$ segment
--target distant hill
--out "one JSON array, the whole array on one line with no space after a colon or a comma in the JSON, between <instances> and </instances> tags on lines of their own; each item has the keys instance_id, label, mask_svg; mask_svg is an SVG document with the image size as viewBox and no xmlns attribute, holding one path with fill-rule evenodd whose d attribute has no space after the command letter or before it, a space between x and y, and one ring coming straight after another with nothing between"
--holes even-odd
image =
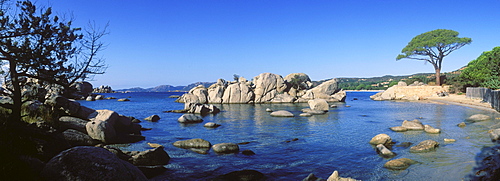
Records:
<instances>
[{"instance_id":1,"label":"distant hill","mask_svg":"<svg viewBox=\"0 0 500 181\"><path fill-rule=\"evenodd\" d=\"M116 91L121 92L186 92L195 87L199 85L204 85L202 86L208 87L216 82L195 82L197 83L193 83L186 86L178 86L166 85L162 85L150 88L145 88L135 87L133 88L116 90Z\"/></svg>"}]
</instances>

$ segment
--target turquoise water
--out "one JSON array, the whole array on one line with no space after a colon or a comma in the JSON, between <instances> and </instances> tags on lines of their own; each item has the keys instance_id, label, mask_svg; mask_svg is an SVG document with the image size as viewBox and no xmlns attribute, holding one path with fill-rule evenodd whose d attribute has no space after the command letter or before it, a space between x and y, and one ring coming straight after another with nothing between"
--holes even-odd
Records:
<instances>
[{"instance_id":1,"label":"turquoise water","mask_svg":"<svg viewBox=\"0 0 500 181\"><path fill-rule=\"evenodd\" d=\"M171 95L178 95L182 93L146 93L104 94L119 98L130 97L131 102L119 102L115 100L101 100L93 102L79 101L82 105L95 109L110 109L127 116L133 116L141 120L153 114L159 115L162 119L155 123L143 121L142 126L153 130L143 132L146 140L138 143L119 145L123 150L144 150L149 149L147 142L162 144L172 159L166 167L168 171L152 180L208 180L220 175L239 170L252 169L264 173L268 180L301 180L311 173L326 179L334 170L338 170L341 177L350 177L363 180L463 180L471 172L475 165L475 157L483 146L493 146L486 131L496 124L498 119L467 125L464 129L455 126L471 115L480 113L500 118L499 113L454 105L435 104L418 102L372 101L369 96L375 94L368 92L348 92L346 103L335 103L339 108L332 108L327 114L308 117L299 117L300 110L308 104L234 104L216 105L223 111L219 114L206 116L203 123L186 125L179 124L176 119L183 114L162 112L166 110L183 109L183 104L175 103L175 98L167 98ZM371 138L379 133L386 133L398 144L404 142L411 142L415 145L424 140L431 139L439 142L440 146L436 151L427 153L409 153L409 148L393 147L392 151L396 153L396 157L389 159L378 156L374 148L368 143ZM230 154L220 155L213 152L204 155L172 146L172 142L192 138L201 138L209 141L213 144L228 142L236 143L251 142L245 145L240 145L240 150L252 149L257 155ZM389 127L400 126L403 120L419 119L423 123L442 130L442 134L430 134L420 131L411 131L402 133L392 132ZM383 164L389 160L398 158L409 158L421 162L403 171L393 171L383 168ZM265 109L292 111L297 117L289 118L271 117ZM215 129L202 127L205 122L215 122L223 125ZM452 138L458 140L453 143L444 143L443 138ZM290 141L296 137L298 141Z\"/></svg>"}]
</instances>

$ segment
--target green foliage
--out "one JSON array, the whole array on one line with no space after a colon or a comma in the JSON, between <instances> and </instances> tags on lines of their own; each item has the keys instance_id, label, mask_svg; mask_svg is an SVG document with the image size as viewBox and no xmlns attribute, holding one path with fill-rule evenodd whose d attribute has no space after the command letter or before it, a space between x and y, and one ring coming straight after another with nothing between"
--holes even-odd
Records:
<instances>
[{"instance_id":1,"label":"green foliage","mask_svg":"<svg viewBox=\"0 0 500 181\"><path fill-rule=\"evenodd\" d=\"M405 58L425 61L431 63L434 67L435 72L436 70L436 84L439 85L441 84L439 77L442 66L442 61L444 57L448 55L452 52L462 47L471 43L473 39L465 37L462 38L458 37L458 32L451 30L441 29L437 29L419 35L415 37L409 42L407 46L402 49L401 53L395 58L398 60Z\"/></svg>"},{"instance_id":2,"label":"green foliage","mask_svg":"<svg viewBox=\"0 0 500 181\"><path fill-rule=\"evenodd\" d=\"M460 76L461 80L463 81L466 86L476 87L480 86L495 89L499 89L498 82L500 75L500 47L496 47L489 51L483 52L478 58L470 62L469 63Z\"/></svg>"}]
</instances>

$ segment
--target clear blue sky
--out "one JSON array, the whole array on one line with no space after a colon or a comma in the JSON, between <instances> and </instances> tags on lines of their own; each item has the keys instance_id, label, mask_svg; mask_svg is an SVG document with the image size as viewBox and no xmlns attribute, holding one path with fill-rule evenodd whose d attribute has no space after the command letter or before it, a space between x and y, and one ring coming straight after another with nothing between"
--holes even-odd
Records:
<instances>
[{"instance_id":1,"label":"clear blue sky","mask_svg":"<svg viewBox=\"0 0 500 181\"><path fill-rule=\"evenodd\" d=\"M436 29L450 29L460 32L459 37L472 37L472 43L454 52L443 60L443 71L448 72L458 69L477 57L483 52L500 45L500 0L469 1L461 0L386 0L382 1L368 0L341 1L335 0L320 1L270 0L125 0L37 0L38 5L48 5L53 7L53 11L60 15L73 15L75 27L84 27L90 20L102 25L109 23L109 35L103 39L109 46L101 55L109 66L106 74L95 77L94 86L110 85L115 89L135 87L153 87L159 85L185 85L200 81L215 81L220 78L232 80L234 73L250 79L261 73L269 72L285 76L290 73L304 72L314 80L320 80L338 77L370 77L388 75L406 75L425 72L434 72L432 65L419 61L406 59L398 61L394 59L413 37L422 33Z\"/></svg>"}]
</instances>

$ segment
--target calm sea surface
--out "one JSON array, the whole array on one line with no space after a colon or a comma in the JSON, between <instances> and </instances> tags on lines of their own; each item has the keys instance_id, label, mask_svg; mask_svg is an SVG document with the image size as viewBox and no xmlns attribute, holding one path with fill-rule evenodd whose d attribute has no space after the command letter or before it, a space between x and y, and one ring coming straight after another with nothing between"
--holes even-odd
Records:
<instances>
[{"instance_id":1,"label":"calm sea surface","mask_svg":"<svg viewBox=\"0 0 500 181\"><path fill-rule=\"evenodd\" d=\"M493 127L497 128L498 119L466 125L465 129L455 126L469 116L480 113L489 115L495 118L500 118L499 113L454 105L435 104L415 102L371 101L368 96L375 94L368 92L348 92L346 103L336 103L339 108L332 108L327 114L308 117L299 117L300 110L309 106L305 104L259 104L255 105L239 104L215 105L223 110L219 114L206 116L203 123L186 125L181 124L176 121L183 114L175 113L162 113L168 110L183 109L183 104L174 102L176 98L168 98L172 95L179 95L183 93L120 93L103 95L121 98L130 97L131 102L119 102L115 100L101 100L93 102L79 101L82 105L95 109L109 109L127 116L133 116L141 120L153 114L159 115L162 119L155 123L143 121L142 126L153 130L142 132L147 140L141 142L117 146L124 150L144 150L149 149L147 142L162 144L172 159L166 167L168 171L152 180L208 180L222 174L245 169L252 169L264 173L268 180L301 180L311 173L326 179L334 170L338 170L341 176L364 180L464 180L476 165L476 156L483 146L493 146L486 132ZM421 162L403 171L393 171L383 168L383 164L389 160L378 155L373 147L368 143L372 137L381 133L387 133L396 143L409 142L415 145L424 140L432 139L441 143L437 151L426 153L409 153L409 148L392 147L397 156L391 159L408 158ZM193 138L201 138L209 141L213 144L229 142L236 143L251 142L245 145L240 145L240 151L248 149L254 151L257 155L229 154L220 155L210 151L205 155L172 146L173 142ZM400 126L403 121L417 119L424 123L443 130L441 134L428 134L422 131L411 131L400 133L391 131L389 127ZM289 118L271 117L265 109L292 111L297 117ZM221 127L210 129L202 126L207 122L221 123ZM443 138L452 138L458 140L453 143L444 143ZM296 137L298 141L290 141Z\"/></svg>"}]
</instances>

